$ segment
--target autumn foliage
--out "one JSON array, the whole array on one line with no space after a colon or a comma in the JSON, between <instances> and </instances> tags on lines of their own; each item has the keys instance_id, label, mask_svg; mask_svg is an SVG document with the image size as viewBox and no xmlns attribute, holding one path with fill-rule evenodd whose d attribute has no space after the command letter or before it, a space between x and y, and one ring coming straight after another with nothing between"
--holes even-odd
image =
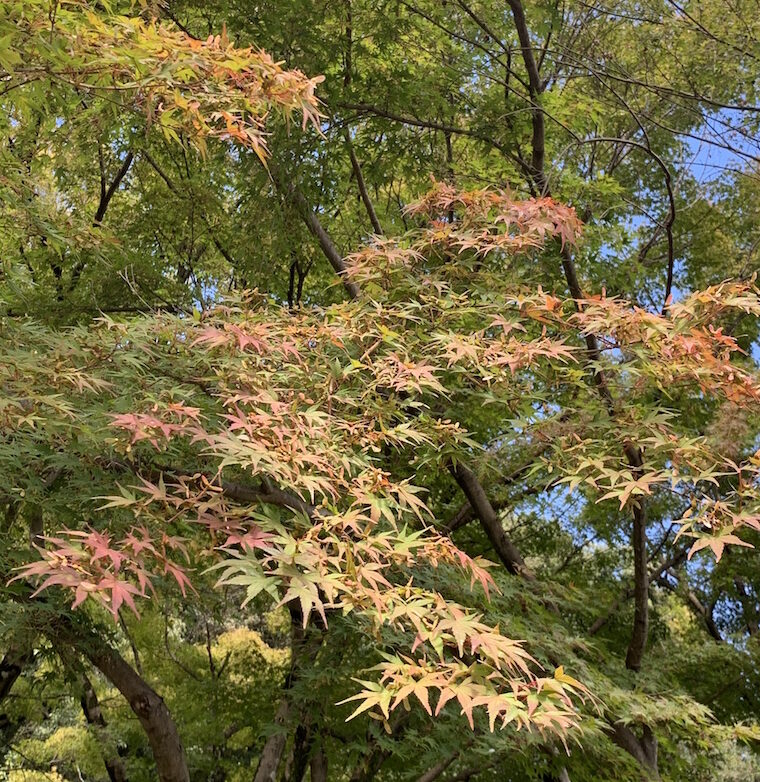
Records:
<instances>
[{"instance_id":1,"label":"autumn foliage","mask_svg":"<svg viewBox=\"0 0 760 782\"><path fill-rule=\"evenodd\" d=\"M102 314L95 321L58 329L24 317L3 318L0 374L1 465L40 461L27 485L14 487L13 501L37 509L52 485L76 475L83 492L90 482L109 487L103 495L87 494L74 514L32 527L4 579L14 605L43 606L57 618L49 624L75 650L76 626L118 628L171 600L191 601L211 583L245 612L288 611L292 660L283 690L284 712L302 660L332 636L362 651L340 661L350 673L330 691L343 720L372 717L392 736L414 710L440 721L452 715L476 735L510 727L549 757L585 739L614 738L632 757L630 724L641 724L644 747L662 703L643 689L628 713L592 642L575 637L593 588L578 597L573 582L557 589L542 579L541 563L522 558L509 536L510 491L550 498L535 516L599 508L609 525L643 534L633 564L641 649L647 644L648 574L660 548L646 561L647 509L658 502L682 561L707 561L707 569L738 548L752 548L760 528L760 451L731 447L701 420L760 413L760 378L739 330L743 319L760 317L760 293L753 278L724 282L670 299L659 313L600 290L572 295L536 282L530 267L566 268L586 239L576 209L543 193L530 197L504 185L466 190L433 178L430 189L400 211L405 231L371 234L335 265L339 272L325 300L297 304L261 288L216 289L196 307ZM0 49L5 90L33 90L43 84L63 107L91 101L134 116L140 135L161 140L203 161L217 144L234 160L252 154L267 167L269 115L297 116L318 130L324 117L314 91L321 80L284 67L261 50L235 47L224 32L200 40L147 12L123 17L82 1L58 4L7 2L0 13L0 38L13 36L14 47ZM541 644L515 632L516 620L491 608L510 579L520 581L522 607L559 626L570 604L575 616ZM156 758L164 751L124 680L134 683L107 644L81 653L115 684L150 735ZM24 172L10 167L0 186L15 193L20 224L41 225ZM473 518L485 534L474 543L455 534ZM230 658L218 666L207 624L206 652L217 680ZM688 726L708 724L702 710L689 705ZM64 297L63 272L51 261L59 301ZM174 183L146 152L145 158L173 193ZM100 219L87 221L87 232L101 233ZM14 122L27 116L19 101Z\"/></svg>"},{"instance_id":2,"label":"autumn foliage","mask_svg":"<svg viewBox=\"0 0 760 782\"><path fill-rule=\"evenodd\" d=\"M454 699L471 722L474 707L487 709L491 726L511 723L564 732L578 719L571 698L585 689L561 670L549 677L539 673L526 649L482 622L477 613L415 583L417 568L455 568L476 589L493 588L485 561L471 558L435 530L437 521L426 503L425 477L478 454L479 446L465 425L467 406L488 402L509 407L528 394L536 401L535 415L521 424L522 439L548 445L533 467L554 483L625 508L662 487L692 498L680 532L695 537L691 553L709 545L719 557L726 544L740 544L743 527L758 527L755 512L746 508L756 457L741 466L712 452L704 439L687 435L665 410L642 419L632 400L646 394L708 394L736 405L758 404L757 376L732 361L739 347L716 323L733 311L760 313L758 293L750 284L723 284L672 305L666 316L655 315L606 296L571 302L543 292L503 288L497 278L511 257L552 240L576 243L581 228L573 210L546 199L520 202L505 193L460 193L441 184L410 210L422 226L399 240L379 240L351 257L349 271L368 293L359 301L293 312L255 292L190 319L163 316L123 324L108 319L83 334L79 354L69 369L79 388L102 389L113 362L138 361L144 373L181 372L184 401L171 391L110 418L116 446L139 479L101 507L127 509L135 520L122 534L68 531L52 538L18 577L42 577L38 590L61 585L74 591L74 607L92 597L116 616L124 603L137 612L134 598L151 594L155 578L170 574L184 591L191 581L186 548L171 532L180 521L202 526L207 536L195 556L222 573L218 584L245 587L246 602L264 592L280 604L295 604L305 626L315 620L329 632L332 613L350 614L382 639L385 626L408 637L408 646L391 645L376 667L378 679L364 681L356 713L375 708L384 717L412 695L432 714ZM590 421L569 431L548 405L568 387L593 398L595 372L625 393L626 405L615 413L616 425L646 447L646 467L638 472L622 465L618 443L607 438L603 421ZM205 471L185 474L177 463L162 477L140 474L148 450L170 454L178 441L186 442ZM591 332L601 339L603 366L589 366L582 338ZM705 488L734 473L738 479L730 493L712 502ZM383 468L383 454L406 454L409 472ZM440 218L453 208L457 217L452 223Z\"/></svg>"}]
</instances>

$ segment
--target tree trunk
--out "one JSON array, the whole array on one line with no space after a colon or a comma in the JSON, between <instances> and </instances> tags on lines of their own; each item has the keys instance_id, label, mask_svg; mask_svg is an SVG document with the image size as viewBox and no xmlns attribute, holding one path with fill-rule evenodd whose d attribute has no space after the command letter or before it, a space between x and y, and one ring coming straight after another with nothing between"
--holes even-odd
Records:
<instances>
[{"instance_id":1,"label":"tree trunk","mask_svg":"<svg viewBox=\"0 0 760 782\"><path fill-rule=\"evenodd\" d=\"M752 637L756 636L760 630L760 625L758 618L757 610L753 600L748 592L745 582L742 578L736 577L734 580L735 586L739 595L742 608L748 633Z\"/></svg>"},{"instance_id":2,"label":"tree trunk","mask_svg":"<svg viewBox=\"0 0 760 782\"><path fill-rule=\"evenodd\" d=\"M324 752L323 746L320 744L311 757L311 763L310 767L311 773L311 782L327 782L328 776L328 772L327 757Z\"/></svg>"},{"instance_id":3,"label":"tree trunk","mask_svg":"<svg viewBox=\"0 0 760 782\"><path fill-rule=\"evenodd\" d=\"M177 728L164 701L115 650L98 639L90 638L74 645L123 695L140 722L148 738L154 758L158 779L162 782L191 782L184 751Z\"/></svg>"},{"instance_id":4,"label":"tree trunk","mask_svg":"<svg viewBox=\"0 0 760 782\"><path fill-rule=\"evenodd\" d=\"M647 521L644 500L639 497L633 507L633 521L632 544L634 559L634 621L631 639L626 653L626 668L639 672L647 642L649 618L648 614L649 578L647 563ZM642 462L640 450L636 446L626 445L625 454L636 478L640 477L642 470Z\"/></svg>"},{"instance_id":5,"label":"tree trunk","mask_svg":"<svg viewBox=\"0 0 760 782\"><path fill-rule=\"evenodd\" d=\"M0 664L0 702L2 702L9 694L14 684L21 674L24 668L30 663L33 658L33 650L30 648L23 649L18 647L11 646L5 654Z\"/></svg>"},{"instance_id":6,"label":"tree trunk","mask_svg":"<svg viewBox=\"0 0 760 782\"><path fill-rule=\"evenodd\" d=\"M0 704L9 695L13 686L24 670L34 659L34 653L31 646L25 647L18 645L11 645L0 662ZM12 738L24 722L11 720L6 713L0 712L0 747L7 749L11 745ZM3 755L3 749L0 753L0 760Z\"/></svg>"},{"instance_id":7,"label":"tree trunk","mask_svg":"<svg viewBox=\"0 0 760 782\"><path fill-rule=\"evenodd\" d=\"M269 737L264 745L254 777L254 782L275 782L277 773L285 747L287 739L287 732L282 728L287 719L289 711L289 701L284 697L280 704L274 720L279 730Z\"/></svg>"},{"instance_id":8,"label":"tree trunk","mask_svg":"<svg viewBox=\"0 0 760 782\"><path fill-rule=\"evenodd\" d=\"M295 731L293 743L282 782L301 782L309 765L309 758L314 737L314 732L311 725L310 715L306 713Z\"/></svg>"},{"instance_id":9,"label":"tree trunk","mask_svg":"<svg viewBox=\"0 0 760 782\"><path fill-rule=\"evenodd\" d=\"M44 525L42 508L40 504L35 504L30 507L29 516L29 548L34 553L35 547L44 548Z\"/></svg>"}]
</instances>

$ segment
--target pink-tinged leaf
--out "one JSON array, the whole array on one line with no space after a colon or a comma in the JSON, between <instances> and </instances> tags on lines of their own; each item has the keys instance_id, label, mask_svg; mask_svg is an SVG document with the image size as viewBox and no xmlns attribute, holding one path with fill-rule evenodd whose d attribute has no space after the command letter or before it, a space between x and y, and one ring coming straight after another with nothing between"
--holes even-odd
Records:
<instances>
[{"instance_id":1,"label":"pink-tinged leaf","mask_svg":"<svg viewBox=\"0 0 760 782\"><path fill-rule=\"evenodd\" d=\"M75 598L72 604L72 609L75 609L83 603L93 592L97 591L96 585L86 582L82 582L77 585L75 592Z\"/></svg>"},{"instance_id":2,"label":"pink-tinged leaf","mask_svg":"<svg viewBox=\"0 0 760 782\"><path fill-rule=\"evenodd\" d=\"M107 576L100 581L97 586L98 591L106 592L110 590L110 603L109 608L115 619L118 615L119 609L124 602L137 617L139 615L132 595L139 595L140 591L133 585L115 578Z\"/></svg>"},{"instance_id":3,"label":"pink-tinged leaf","mask_svg":"<svg viewBox=\"0 0 760 782\"><path fill-rule=\"evenodd\" d=\"M225 345L232 341L233 337L229 334L212 327L207 327L191 342L191 346L204 345L211 348Z\"/></svg>"},{"instance_id":4,"label":"pink-tinged leaf","mask_svg":"<svg viewBox=\"0 0 760 782\"><path fill-rule=\"evenodd\" d=\"M432 712L431 707L429 701L429 691L424 685L420 684L414 687L414 693L417 698L423 706L427 713L432 716Z\"/></svg>"},{"instance_id":5,"label":"pink-tinged leaf","mask_svg":"<svg viewBox=\"0 0 760 782\"><path fill-rule=\"evenodd\" d=\"M176 581L181 591L183 596L186 596L186 591L188 588L195 591L189 578L183 569L173 563L167 561L164 568L164 573L170 574Z\"/></svg>"},{"instance_id":6,"label":"pink-tinged leaf","mask_svg":"<svg viewBox=\"0 0 760 782\"><path fill-rule=\"evenodd\" d=\"M249 530L241 534L233 532L229 534L222 548L228 548L232 546L240 546L244 549L252 551L258 549L266 551L271 550L272 544L274 537L271 533L266 533L259 526L254 526Z\"/></svg>"},{"instance_id":7,"label":"pink-tinged leaf","mask_svg":"<svg viewBox=\"0 0 760 782\"><path fill-rule=\"evenodd\" d=\"M440 695L435 711L435 716L438 716L442 709L448 701L456 697L456 691L451 688L444 688L440 690Z\"/></svg>"}]
</instances>

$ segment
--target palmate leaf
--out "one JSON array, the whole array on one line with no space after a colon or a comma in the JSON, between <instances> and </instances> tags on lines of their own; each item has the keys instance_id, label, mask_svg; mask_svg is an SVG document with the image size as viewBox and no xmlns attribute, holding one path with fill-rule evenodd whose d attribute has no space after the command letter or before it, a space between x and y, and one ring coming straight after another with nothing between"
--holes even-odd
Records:
<instances>
[{"instance_id":1,"label":"palmate leaf","mask_svg":"<svg viewBox=\"0 0 760 782\"><path fill-rule=\"evenodd\" d=\"M106 500L106 502L102 505L98 506L98 510L105 510L110 508L125 507L131 507L137 504L137 499L136 495L123 487L119 486L119 490L121 491L121 495L101 496L93 499Z\"/></svg>"},{"instance_id":2,"label":"palmate leaf","mask_svg":"<svg viewBox=\"0 0 760 782\"><path fill-rule=\"evenodd\" d=\"M217 582L217 586L241 586L246 588L246 595L242 605L245 606L263 592L268 593L273 600L279 599L278 589L281 583L281 579L275 575L266 574L258 562L252 557L244 553L232 551L233 557L218 563L208 568L205 572L223 571Z\"/></svg>"}]
</instances>

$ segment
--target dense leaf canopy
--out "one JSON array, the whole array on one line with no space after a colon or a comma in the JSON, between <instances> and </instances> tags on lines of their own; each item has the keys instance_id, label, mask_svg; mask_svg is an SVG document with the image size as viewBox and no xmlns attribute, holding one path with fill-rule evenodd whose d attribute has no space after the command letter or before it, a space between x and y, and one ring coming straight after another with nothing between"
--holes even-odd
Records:
<instances>
[{"instance_id":1,"label":"dense leaf canopy","mask_svg":"<svg viewBox=\"0 0 760 782\"><path fill-rule=\"evenodd\" d=\"M760 18L750 1L628 2L333 0L314 2L10 0L0 7L0 422L0 529L0 780L283 780L543 780L748 780L760 778L759 666L760 414L756 92Z\"/></svg>"}]
</instances>

